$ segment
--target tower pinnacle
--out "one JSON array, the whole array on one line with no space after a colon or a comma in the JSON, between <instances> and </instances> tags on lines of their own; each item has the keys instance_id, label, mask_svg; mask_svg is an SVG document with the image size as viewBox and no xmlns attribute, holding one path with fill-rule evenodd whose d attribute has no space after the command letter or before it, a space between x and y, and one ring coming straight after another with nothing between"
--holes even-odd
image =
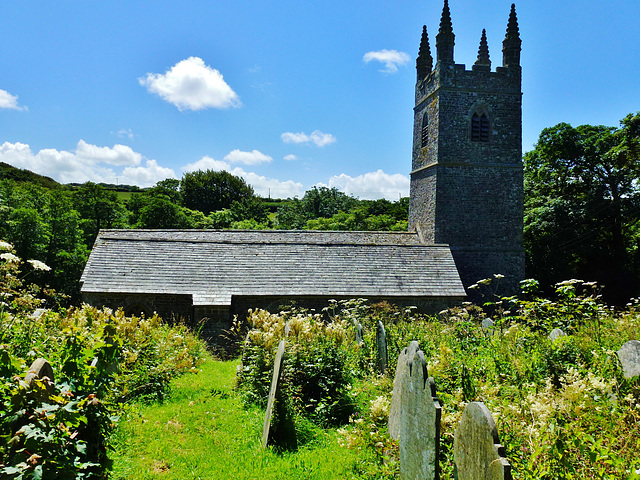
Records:
<instances>
[{"instance_id":1,"label":"tower pinnacle","mask_svg":"<svg viewBox=\"0 0 640 480\"><path fill-rule=\"evenodd\" d=\"M426 26L423 26L422 34L419 52L418 57L416 61L416 65L418 81L423 80L431 71L433 67L433 59L431 55L429 41Z\"/></svg>"},{"instance_id":2,"label":"tower pinnacle","mask_svg":"<svg viewBox=\"0 0 640 480\"><path fill-rule=\"evenodd\" d=\"M505 38L503 42L503 67L520 67L521 38L520 40L518 23L515 8L515 4L512 4Z\"/></svg>"},{"instance_id":3,"label":"tower pinnacle","mask_svg":"<svg viewBox=\"0 0 640 480\"><path fill-rule=\"evenodd\" d=\"M482 66L486 66L490 67L491 63L489 55L489 52L486 35L486 31L487 30L483 29L480 42L477 59L474 65Z\"/></svg>"},{"instance_id":4,"label":"tower pinnacle","mask_svg":"<svg viewBox=\"0 0 640 480\"><path fill-rule=\"evenodd\" d=\"M436 38L437 60L438 62L447 63L454 63L454 57L453 53L455 37L453 31L449 7L448 4L448 0L444 0L444 3L441 20L438 34Z\"/></svg>"}]
</instances>

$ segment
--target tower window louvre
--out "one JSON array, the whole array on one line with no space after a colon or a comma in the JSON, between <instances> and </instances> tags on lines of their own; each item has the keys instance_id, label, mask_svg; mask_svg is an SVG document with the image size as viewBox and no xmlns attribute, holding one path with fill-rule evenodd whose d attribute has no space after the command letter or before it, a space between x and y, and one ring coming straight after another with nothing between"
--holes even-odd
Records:
<instances>
[{"instance_id":1,"label":"tower window louvre","mask_svg":"<svg viewBox=\"0 0 640 480\"><path fill-rule=\"evenodd\" d=\"M488 116L484 113L480 114L474 113L471 119L471 140L475 142L489 142L490 124Z\"/></svg>"},{"instance_id":2,"label":"tower window louvre","mask_svg":"<svg viewBox=\"0 0 640 480\"><path fill-rule=\"evenodd\" d=\"M427 145L429 135L428 128L428 114L425 112L422 119L421 130L421 147L426 147Z\"/></svg>"}]
</instances>

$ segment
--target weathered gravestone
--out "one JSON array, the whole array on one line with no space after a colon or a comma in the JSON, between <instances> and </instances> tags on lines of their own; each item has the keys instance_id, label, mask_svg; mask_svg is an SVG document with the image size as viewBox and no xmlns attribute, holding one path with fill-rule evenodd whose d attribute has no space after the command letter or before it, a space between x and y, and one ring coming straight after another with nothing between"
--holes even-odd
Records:
<instances>
[{"instance_id":1,"label":"weathered gravestone","mask_svg":"<svg viewBox=\"0 0 640 480\"><path fill-rule=\"evenodd\" d=\"M491 413L482 402L471 402L466 407L455 431L454 446L454 460L457 480L511 480L511 467L504 455L504 447L500 444L497 429Z\"/></svg>"},{"instance_id":2,"label":"weathered gravestone","mask_svg":"<svg viewBox=\"0 0 640 480\"><path fill-rule=\"evenodd\" d=\"M364 342L363 334L363 330L362 326L360 322L355 323L356 331L356 335L355 333L356 342L359 344L363 344Z\"/></svg>"},{"instance_id":3,"label":"weathered gravestone","mask_svg":"<svg viewBox=\"0 0 640 480\"><path fill-rule=\"evenodd\" d=\"M31 390L36 379L40 379L43 383L46 389L46 395L52 395L55 391L54 374L51 366L48 361L42 358L38 358L33 363L25 376L25 382Z\"/></svg>"},{"instance_id":4,"label":"weathered gravestone","mask_svg":"<svg viewBox=\"0 0 640 480\"><path fill-rule=\"evenodd\" d=\"M285 395L280 387L280 382L282 366L284 360L285 340L280 340L274 361L274 369L263 429L262 440L263 449L268 445L272 445L279 450L295 450L297 447L297 441L294 421L291 409L289 405L287 396Z\"/></svg>"},{"instance_id":5,"label":"weathered gravestone","mask_svg":"<svg viewBox=\"0 0 640 480\"><path fill-rule=\"evenodd\" d=\"M400 428L400 478L406 480L422 479L427 480L437 480L439 476L439 447L441 408L435 392L435 384L433 378L428 377L425 358L423 352L418 350L408 362L408 366L402 380Z\"/></svg>"},{"instance_id":6,"label":"weathered gravestone","mask_svg":"<svg viewBox=\"0 0 640 480\"><path fill-rule=\"evenodd\" d=\"M402 389L402 380L408 367L409 358L412 358L419 349L419 345L417 341L411 341L409 346L404 348L398 357L391 402L388 424L388 431L392 439L398 440L400 433L400 424Z\"/></svg>"},{"instance_id":7,"label":"weathered gravestone","mask_svg":"<svg viewBox=\"0 0 640 480\"><path fill-rule=\"evenodd\" d=\"M262 445L265 449L270 439L269 435L271 426L271 420L272 414L280 379L280 371L285 349L285 341L281 340L278 346L274 362L274 368L265 417L262 438Z\"/></svg>"},{"instance_id":8,"label":"weathered gravestone","mask_svg":"<svg viewBox=\"0 0 640 480\"><path fill-rule=\"evenodd\" d=\"M481 326L485 336L492 337L494 332L495 323L493 320L486 318L482 320Z\"/></svg>"},{"instance_id":9,"label":"weathered gravestone","mask_svg":"<svg viewBox=\"0 0 640 480\"><path fill-rule=\"evenodd\" d=\"M386 332L384 326L379 319L377 326L376 334L377 352L377 358L378 368L381 373L385 373L387 369L388 363Z\"/></svg>"},{"instance_id":10,"label":"weathered gravestone","mask_svg":"<svg viewBox=\"0 0 640 480\"><path fill-rule=\"evenodd\" d=\"M623 373L625 378L632 378L640 375L640 341L635 340L631 340L622 345L622 347L618 350L617 354L623 368Z\"/></svg>"},{"instance_id":11,"label":"weathered gravestone","mask_svg":"<svg viewBox=\"0 0 640 480\"><path fill-rule=\"evenodd\" d=\"M563 330L559 328L555 328L549 333L548 338L553 342L559 338L561 337L566 336L566 334Z\"/></svg>"}]
</instances>

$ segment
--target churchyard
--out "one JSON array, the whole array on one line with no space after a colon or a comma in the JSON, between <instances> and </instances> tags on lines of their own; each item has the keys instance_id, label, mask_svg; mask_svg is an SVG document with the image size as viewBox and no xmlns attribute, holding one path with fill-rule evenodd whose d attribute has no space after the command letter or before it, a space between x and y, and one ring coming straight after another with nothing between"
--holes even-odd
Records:
<instances>
[{"instance_id":1,"label":"churchyard","mask_svg":"<svg viewBox=\"0 0 640 480\"><path fill-rule=\"evenodd\" d=\"M212 478L456 478L554 479L563 478L640 479L640 351L640 303L636 299L622 309L613 309L600 302L598 285L574 280L557 285L553 299L536 296L534 282L527 282L523 298L499 299L492 295L496 279L478 283L486 292L484 308L467 304L429 316L417 314L414 309L363 300L332 302L317 313L286 305L277 315L261 310L251 311L247 325L236 324L226 333L233 349L225 361L212 357L205 344L183 326L152 318L126 317L120 312L83 307L56 312L40 309L35 291L22 284L19 259L12 253L3 258L2 293L6 300L0 318L0 478L31 478Z\"/></svg>"}]
</instances>

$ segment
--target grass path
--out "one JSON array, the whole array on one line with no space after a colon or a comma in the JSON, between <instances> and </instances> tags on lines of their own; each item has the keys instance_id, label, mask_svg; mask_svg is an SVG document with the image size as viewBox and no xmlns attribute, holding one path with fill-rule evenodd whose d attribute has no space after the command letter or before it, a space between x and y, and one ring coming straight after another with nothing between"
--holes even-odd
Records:
<instances>
[{"instance_id":1,"label":"grass path","mask_svg":"<svg viewBox=\"0 0 640 480\"><path fill-rule=\"evenodd\" d=\"M269 449L263 451L260 439L264 415L261 409L244 409L233 390L237 361L223 362L209 359L202 366L200 374L189 374L173 381L171 397L161 404L134 406L128 416L122 419L117 431L115 449L110 456L114 464L112 480L146 479L261 479L338 479L376 478L364 473L371 461L366 452L346 449L338 444L337 430L316 430L315 439L300 448L297 452L278 454Z\"/></svg>"}]
</instances>

